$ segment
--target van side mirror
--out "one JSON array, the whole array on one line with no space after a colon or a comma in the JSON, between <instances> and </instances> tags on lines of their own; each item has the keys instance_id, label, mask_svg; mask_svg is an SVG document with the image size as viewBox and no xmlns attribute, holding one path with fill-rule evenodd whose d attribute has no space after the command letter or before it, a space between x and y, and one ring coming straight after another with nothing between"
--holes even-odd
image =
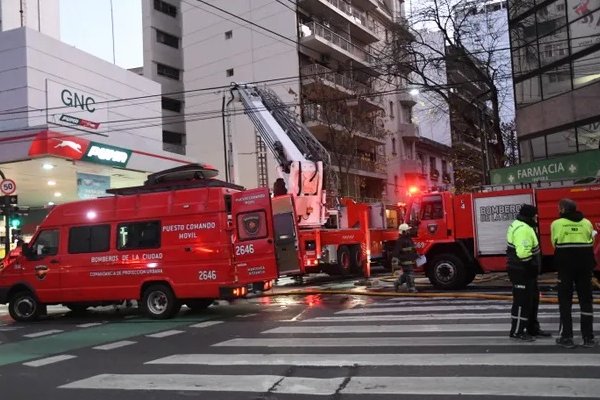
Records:
<instances>
[{"instance_id":1,"label":"van side mirror","mask_svg":"<svg viewBox=\"0 0 600 400\"><path fill-rule=\"evenodd\" d=\"M22 254L27 258L31 258L34 254L34 253L27 243L23 242L21 245Z\"/></svg>"}]
</instances>

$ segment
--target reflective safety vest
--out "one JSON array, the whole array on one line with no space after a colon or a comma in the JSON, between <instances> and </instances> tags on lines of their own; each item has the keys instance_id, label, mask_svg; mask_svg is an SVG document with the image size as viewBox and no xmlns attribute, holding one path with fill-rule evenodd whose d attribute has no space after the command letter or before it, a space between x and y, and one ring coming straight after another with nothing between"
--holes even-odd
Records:
<instances>
[{"instance_id":1,"label":"reflective safety vest","mask_svg":"<svg viewBox=\"0 0 600 400\"><path fill-rule=\"evenodd\" d=\"M590 221L584 218L580 221L576 222L565 218L561 218L552 222L551 227L551 237L553 246L557 249L564 248L592 248L593 244L593 226Z\"/></svg>"},{"instance_id":2,"label":"reflective safety vest","mask_svg":"<svg viewBox=\"0 0 600 400\"><path fill-rule=\"evenodd\" d=\"M526 223L516 219L508 228L507 235L508 256L510 261L511 256L517 256L518 261L525 262L532 260L532 258L540 253L539 242L534 229Z\"/></svg>"}]
</instances>

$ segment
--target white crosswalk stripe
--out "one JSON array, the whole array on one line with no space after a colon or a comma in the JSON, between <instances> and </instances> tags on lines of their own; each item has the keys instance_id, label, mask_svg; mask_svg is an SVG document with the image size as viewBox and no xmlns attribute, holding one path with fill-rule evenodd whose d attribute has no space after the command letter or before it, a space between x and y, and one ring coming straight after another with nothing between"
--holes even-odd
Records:
<instances>
[{"instance_id":1,"label":"white crosswalk stripe","mask_svg":"<svg viewBox=\"0 0 600 400\"><path fill-rule=\"evenodd\" d=\"M264 330L257 336L227 338L208 347L211 351L200 351L170 355L145 361L142 368L160 368L161 373L115 374L108 372L60 386L68 389L93 390L118 390L192 392L238 392L270 394L295 394L307 397L355 395L365 397L374 395L398 400L406 396L505 396L509 398L597 398L600 381L593 372L600 368L600 358L594 350L564 352L557 348L553 339L540 338L534 342L514 341L508 338L510 323L510 304L502 301L428 300L421 303L416 299L402 305L398 300L358 306L326 316L305 319L280 321L278 326ZM544 328L555 332L558 328L558 305L541 305L540 316ZM566 368L588 371L574 378L558 375L542 376L540 370ZM395 371L410 367L417 371L435 370L431 377L421 372L419 377ZM335 372L319 377L308 371L314 368L334 368ZM291 376L272 373L282 367L294 367ZM268 374L247 374L256 367L268 368ZM215 368L227 368L227 374L212 374ZM477 375L483 369L495 375Z\"/></svg>"}]
</instances>

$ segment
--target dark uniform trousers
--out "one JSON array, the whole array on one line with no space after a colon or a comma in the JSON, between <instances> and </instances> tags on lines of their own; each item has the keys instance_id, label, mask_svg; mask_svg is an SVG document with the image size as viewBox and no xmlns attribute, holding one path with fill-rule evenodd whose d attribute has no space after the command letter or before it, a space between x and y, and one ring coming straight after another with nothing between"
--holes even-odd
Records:
<instances>
[{"instance_id":1,"label":"dark uniform trousers","mask_svg":"<svg viewBox=\"0 0 600 400\"><path fill-rule=\"evenodd\" d=\"M558 273L559 282L558 287L560 318L560 336L566 338L573 338L572 306L573 286L575 284L577 291L581 314L580 324L583 338L593 338L593 328L592 281L592 269L586 266L568 265L570 266L559 266Z\"/></svg>"},{"instance_id":2,"label":"dark uniform trousers","mask_svg":"<svg viewBox=\"0 0 600 400\"><path fill-rule=\"evenodd\" d=\"M524 271L520 269L509 268L508 271L509 278L512 284L513 299L513 303L511 311L511 335L523 333L525 330L530 334L535 335L540 329L537 316L539 305L539 291L537 281L537 276L529 271Z\"/></svg>"}]
</instances>

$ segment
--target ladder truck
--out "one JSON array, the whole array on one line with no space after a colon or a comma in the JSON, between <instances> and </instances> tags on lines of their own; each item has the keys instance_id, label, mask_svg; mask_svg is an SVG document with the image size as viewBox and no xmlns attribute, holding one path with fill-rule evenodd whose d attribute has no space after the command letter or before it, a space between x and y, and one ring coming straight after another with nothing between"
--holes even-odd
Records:
<instances>
[{"instance_id":1,"label":"ladder truck","mask_svg":"<svg viewBox=\"0 0 600 400\"><path fill-rule=\"evenodd\" d=\"M274 156L279 165L278 171L286 186L288 193L284 196L273 196L273 210L278 210L278 198L291 197L294 210L296 226L295 232L277 232L277 217L275 217L275 241L281 247L282 241L289 241L290 251L295 250L297 257L297 263L292 262L291 256L287 263L279 261L280 274L300 277L308 273L324 272L333 275L361 274L366 277L370 276L371 261L386 260L386 251L391 248L398 237L397 225L389 228L384 203L359 203L347 198L341 198L335 208L327 209L326 188L334 194L336 186L336 176L329 153L310 131L278 96L270 89L253 85L233 83L230 91L241 101L245 113L253 123L258 133Z\"/></svg>"}]
</instances>

